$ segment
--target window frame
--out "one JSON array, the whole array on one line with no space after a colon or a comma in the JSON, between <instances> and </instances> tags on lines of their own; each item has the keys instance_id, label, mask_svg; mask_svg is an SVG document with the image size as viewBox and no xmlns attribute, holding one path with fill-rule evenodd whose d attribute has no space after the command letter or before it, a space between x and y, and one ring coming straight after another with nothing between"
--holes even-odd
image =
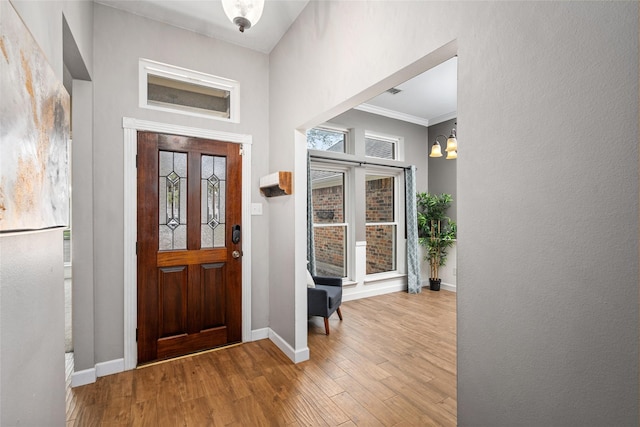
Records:
<instances>
[{"instance_id":1,"label":"window frame","mask_svg":"<svg viewBox=\"0 0 640 427\"><path fill-rule=\"evenodd\" d=\"M404 197L401 197L401 192L404 194L404 183L402 186L400 180L404 181L404 174L403 170L394 170L387 167L374 166L366 165L364 173L366 186L366 177L369 175L375 175L394 178L394 188L393 215L394 221L390 222L368 222L366 219L366 205L365 208L365 216L364 221L365 227L377 225L395 225L394 258L394 263L395 269L383 272L369 274L365 273L365 281L381 279L390 276L402 274L400 267L402 258L401 247L398 243L399 239L399 233L406 227L406 223L404 216L400 217L400 213L404 211Z\"/></svg>"},{"instance_id":2,"label":"window frame","mask_svg":"<svg viewBox=\"0 0 640 427\"><path fill-rule=\"evenodd\" d=\"M240 123L240 85L237 81L205 73L163 63L142 58L139 58L139 107L149 109L162 111L235 123ZM176 81L229 92L229 117L224 117L213 112L210 113L195 111L186 106L182 108L178 105L172 106L169 104L164 105L150 104L148 98L148 75L155 76Z\"/></svg>"},{"instance_id":3,"label":"window frame","mask_svg":"<svg viewBox=\"0 0 640 427\"><path fill-rule=\"evenodd\" d=\"M344 136L344 151L341 152L325 150L319 150L315 148L310 148L307 141L307 150L311 152L320 153L329 153L339 155L353 154L353 133L350 129L342 127L329 124L322 124L324 125L314 127L309 129L323 130L329 132L338 133L342 133ZM305 133L305 137L308 138L306 131Z\"/></svg>"},{"instance_id":4,"label":"window frame","mask_svg":"<svg viewBox=\"0 0 640 427\"><path fill-rule=\"evenodd\" d=\"M378 159L392 161L404 161L404 137L386 134L373 131L365 130L364 141L364 148L365 157L371 159ZM391 159L366 155L366 139L373 139L381 141L388 142L392 143L394 147L393 152L394 157Z\"/></svg>"},{"instance_id":5,"label":"window frame","mask_svg":"<svg viewBox=\"0 0 640 427\"><path fill-rule=\"evenodd\" d=\"M345 231L344 266L345 275L341 278L348 280L352 280L354 276L353 265L353 260L355 244L354 210L352 201L354 192L353 177L353 168L349 166L337 165L319 161L311 161L310 170L314 170L334 172L344 174L343 187L343 223L312 223L313 229L331 227L344 227Z\"/></svg>"}]
</instances>

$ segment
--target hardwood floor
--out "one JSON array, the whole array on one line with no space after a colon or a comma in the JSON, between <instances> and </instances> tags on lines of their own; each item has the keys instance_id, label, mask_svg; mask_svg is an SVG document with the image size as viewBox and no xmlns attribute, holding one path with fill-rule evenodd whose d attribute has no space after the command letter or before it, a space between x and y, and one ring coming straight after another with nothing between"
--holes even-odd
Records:
<instances>
[{"instance_id":1,"label":"hardwood floor","mask_svg":"<svg viewBox=\"0 0 640 427\"><path fill-rule=\"evenodd\" d=\"M67 391L67 426L284 426L291 425L322 426L403 426L456 425L456 330L455 293L445 291L433 292L426 289L422 294L412 295L403 292L342 303L343 322L335 315L330 319L331 335L325 336L323 318L313 318L308 322L311 360L295 365L268 339L205 353L100 378L93 384Z\"/></svg>"}]
</instances>

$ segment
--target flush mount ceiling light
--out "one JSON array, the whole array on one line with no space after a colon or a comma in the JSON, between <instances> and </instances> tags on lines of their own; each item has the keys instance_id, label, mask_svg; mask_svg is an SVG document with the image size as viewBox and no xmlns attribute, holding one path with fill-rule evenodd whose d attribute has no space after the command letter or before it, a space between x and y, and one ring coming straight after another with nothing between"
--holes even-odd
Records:
<instances>
[{"instance_id":1,"label":"flush mount ceiling light","mask_svg":"<svg viewBox=\"0 0 640 427\"><path fill-rule=\"evenodd\" d=\"M238 26L241 32L255 25L260 19L263 12L264 4L264 0L222 0L222 5L225 13L232 22Z\"/></svg>"}]
</instances>

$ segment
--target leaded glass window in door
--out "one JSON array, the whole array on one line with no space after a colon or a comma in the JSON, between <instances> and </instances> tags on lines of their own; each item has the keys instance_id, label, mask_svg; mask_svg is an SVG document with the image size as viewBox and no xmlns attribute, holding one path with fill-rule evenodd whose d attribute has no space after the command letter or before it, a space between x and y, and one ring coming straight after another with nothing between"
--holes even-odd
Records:
<instances>
[{"instance_id":1,"label":"leaded glass window in door","mask_svg":"<svg viewBox=\"0 0 640 427\"><path fill-rule=\"evenodd\" d=\"M226 158L219 156L202 155L201 162L201 248L216 248L225 246L225 226L226 174Z\"/></svg>"},{"instance_id":2,"label":"leaded glass window in door","mask_svg":"<svg viewBox=\"0 0 640 427\"><path fill-rule=\"evenodd\" d=\"M187 153L160 151L159 156L159 250L181 250L187 248Z\"/></svg>"}]
</instances>

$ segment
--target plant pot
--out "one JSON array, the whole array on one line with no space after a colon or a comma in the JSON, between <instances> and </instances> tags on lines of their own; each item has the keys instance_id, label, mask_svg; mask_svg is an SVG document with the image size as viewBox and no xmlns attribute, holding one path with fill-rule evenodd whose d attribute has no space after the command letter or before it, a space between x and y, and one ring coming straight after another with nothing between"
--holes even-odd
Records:
<instances>
[{"instance_id":1,"label":"plant pot","mask_svg":"<svg viewBox=\"0 0 640 427\"><path fill-rule=\"evenodd\" d=\"M440 291L441 279L432 279L430 278L429 280L430 290L435 291Z\"/></svg>"}]
</instances>

